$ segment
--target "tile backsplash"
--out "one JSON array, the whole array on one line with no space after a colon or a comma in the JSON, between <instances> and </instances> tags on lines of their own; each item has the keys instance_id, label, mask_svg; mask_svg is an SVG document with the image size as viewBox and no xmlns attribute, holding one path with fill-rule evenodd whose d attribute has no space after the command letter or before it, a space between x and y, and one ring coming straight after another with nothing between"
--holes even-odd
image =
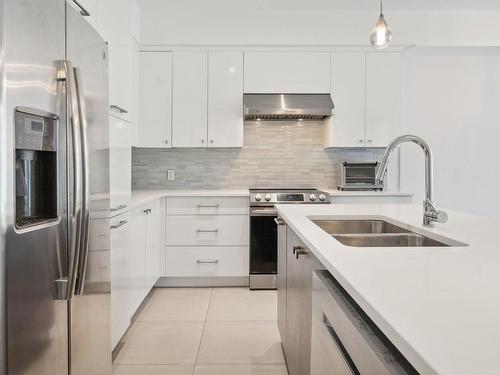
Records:
<instances>
[{"instance_id":1,"label":"tile backsplash","mask_svg":"<svg viewBox=\"0 0 500 375\"><path fill-rule=\"evenodd\" d=\"M266 188L291 188L302 187L337 188L340 171L338 164L345 160L371 161L380 159L383 149L324 149L322 145L324 125L320 123L304 123L283 122L279 123L246 123L244 127L244 148L187 148L155 149L133 148L132 157L132 185L134 189L159 189L163 188L180 189L233 189L257 187ZM175 169L175 180L169 181L166 174L168 169Z\"/></svg>"}]
</instances>

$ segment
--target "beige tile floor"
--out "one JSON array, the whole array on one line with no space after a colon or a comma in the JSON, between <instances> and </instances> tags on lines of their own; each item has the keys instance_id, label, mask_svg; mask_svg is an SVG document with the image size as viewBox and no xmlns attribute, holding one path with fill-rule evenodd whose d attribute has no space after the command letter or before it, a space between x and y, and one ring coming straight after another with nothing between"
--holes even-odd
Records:
<instances>
[{"instance_id":1,"label":"beige tile floor","mask_svg":"<svg viewBox=\"0 0 500 375\"><path fill-rule=\"evenodd\" d=\"M152 297L126 335L123 346L114 363L114 375L287 375L276 320L276 291L251 291L247 288L161 288L155 290Z\"/></svg>"}]
</instances>

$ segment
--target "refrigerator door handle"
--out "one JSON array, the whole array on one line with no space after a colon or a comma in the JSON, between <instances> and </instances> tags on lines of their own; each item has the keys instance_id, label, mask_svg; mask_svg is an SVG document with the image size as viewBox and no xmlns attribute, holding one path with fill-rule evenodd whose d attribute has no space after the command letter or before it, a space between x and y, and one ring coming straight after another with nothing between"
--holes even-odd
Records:
<instances>
[{"instance_id":1,"label":"refrigerator door handle","mask_svg":"<svg viewBox=\"0 0 500 375\"><path fill-rule=\"evenodd\" d=\"M70 146L73 174L73 178L68 189L70 196L70 208L68 213L70 226L70 241L68 271L66 287L64 291L65 299L70 300L74 294L78 273L79 250L81 245L82 208L82 199L83 195L82 188L82 167L81 134L80 129L81 127L78 109L78 102L75 81L71 62L67 60L63 62L67 90L68 110L68 117L70 124Z\"/></svg>"},{"instance_id":2,"label":"refrigerator door handle","mask_svg":"<svg viewBox=\"0 0 500 375\"><path fill-rule=\"evenodd\" d=\"M78 265L78 275L75 293L77 295L82 295L83 293L88 261L90 230L90 208L89 204L90 200L89 177L89 152L87 132L88 125L87 120L83 84L80 68L74 66L73 71L74 75L80 125L81 156L82 184L82 211L81 236Z\"/></svg>"}]
</instances>

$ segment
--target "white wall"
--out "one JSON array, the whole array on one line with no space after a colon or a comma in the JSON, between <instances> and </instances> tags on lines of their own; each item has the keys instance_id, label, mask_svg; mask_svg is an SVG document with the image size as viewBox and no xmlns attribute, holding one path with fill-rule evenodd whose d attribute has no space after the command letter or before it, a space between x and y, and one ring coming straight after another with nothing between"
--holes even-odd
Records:
<instances>
[{"instance_id":1,"label":"white wall","mask_svg":"<svg viewBox=\"0 0 500 375\"><path fill-rule=\"evenodd\" d=\"M500 196L499 192L500 180L500 48L416 48L405 55L403 86L403 127L405 132L419 135L429 142L434 152L435 162L435 197L439 205L459 210L483 214L500 218ZM415 191L423 199L424 176L423 171L423 153L412 145L402 146L401 164L401 186L403 190Z\"/></svg>"},{"instance_id":2,"label":"white wall","mask_svg":"<svg viewBox=\"0 0 500 375\"><path fill-rule=\"evenodd\" d=\"M163 9L161 5L154 8L143 7L142 11L141 34L141 43L152 45L281 45L357 45L368 46L369 34L378 17L376 6L373 11L334 10L330 9L311 11L313 5L307 10L267 9L243 8L239 10L235 7L230 9L209 7L210 2L206 2L207 6L187 9ZM434 10L392 11L386 7L385 16L394 32L393 44L401 45L439 46L443 45L460 46L500 46L500 10L479 11L469 10L456 10L452 11Z\"/></svg>"}]
</instances>

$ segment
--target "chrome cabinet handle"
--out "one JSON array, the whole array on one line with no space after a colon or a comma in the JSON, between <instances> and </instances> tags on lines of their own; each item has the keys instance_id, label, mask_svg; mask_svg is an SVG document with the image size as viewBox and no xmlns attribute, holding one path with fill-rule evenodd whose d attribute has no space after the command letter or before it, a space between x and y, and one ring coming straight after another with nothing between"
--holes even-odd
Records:
<instances>
[{"instance_id":1,"label":"chrome cabinet handle","mask_svg":"<svg viewBox=\"0 0 500 375\"><path fill-rule=\"evenodd\" d=\"M199 260L200 259L196 260L196 263L199 264L216 264L220 262L218 261L220 260L216 259L212 261L207 261Z\"/></svg>"},{"instance_id":2,"label":"chrome cabinet handle","mask_svg":"<svg viewBox=\"0 0 500 375\"><path fill-rule=\"evenodd\" d=\"M80 68L74 66L73 71L75 78L75 83L78 105L78 111L80 120L81 148L82 155L81 159L82 165L82 219L81 234L82 238L80 246L78 266L79 271L77 281L75 294L82 295L84 287L85 279L87 270L90 239L90 190L89 167L89 150L87 132L88 126L84 93L83 82Z\"/></svg>"},{"instance_id":3,"label":"chrome cabinet handle","mask_svg":"<svg viewBox=\"0 0 500 375\"><path fill-rule=\"evenodd\" d=\"M126 205L121 205L117 206L113 208L110 209L111 212L120 211L118 210L124 209L128 206Z\"/></svg>"},{"instance_id":4,"label":"chrome cabinet handle","mask_svg":"<svg viewBox=\"0 0 500 375\"><path fill-rule=\"evenodd\" d=\"M281 218L277 217L279 218L274 218L275 223L278 225L285 225L285 221Z\"/></svg>"},{"instance_id":5,"label":"chrome cabinet handle","mask_svg":"<svg viewBox=\"0 0 500 375\"><path fill-rule=\"evenodd\" d=\"M216 233L220 230L213 228L215 229L197 229L197 232L200 233Z\"/></svg>"},{"instance_id":6,"label":"chrome cabinet handle","mask_svg":"<svg viewBox=\"0 0 500 375\"><path fill-rule=\"evenodd\" d=\"M119 228L124 225L128 223L128 220L121 220L118 224L112 225L111 224L111 229L115 229Z\"/></svg>"},{"instance_id":7,"label":"chrome cabinet handle","mask_svg":"<svg viewBox=\"0 0 500 375\"><path fill-rule=\"evenodd\" d=\"M305 249L301 246L293 246L293 254L296 254L297 251L300 251Z\"/></svg>"},{"instance_id":8,"label":"chrome cabinet handle","mask_svg":"<svg viewBox=\"0 0 500 375\"><path fill-rule=\"evenodd\" d=\"M149 209L145 209L142 211L146 214L150 214L152 211L152 210L148 208Z\"/></svg>"},{"instance_id":9,"label":"chrome cabinet handle","mask_svg":"<svg viewBox=\"0 0 500 375\"><path fill-rule=\"evenodd\" d=\"M296 259L299 259L299 256L303 255L307 255L309 251L298 249L295 251Z\"/></svg>"},{"instance_id":10,"label":"chrome cabinet handle","mask_svg":"<svg viewBox=\"0 0 500 375\"><path fill-rule=\"evenodd\" d=\"M127 114L128 112L127 110L117 105L110 105L110 109L118 112L122 114Z\"/></svg>"},{"instance_id":11,"label":"chrome cabinet handle","mask_svg":"<svg viewBox=\"0 0 500 375\"><path fill-rule=\"evenodd\" d=\"M90 16L90 14L86 8L77 0L73 0L73 1L80 9L80 14L85 17Z\"/></svg>"},{"instance_id":12,"label":"chrome cabinet handle","mask_svg":"<svg viewBox=\"0 0 500 375\"><path fill-rule=\"evenodd\" d=\"M220 205L218 204L208 205L198 204L197 207L200 208L219 208Z\"/></svg>"}]
</instances>

